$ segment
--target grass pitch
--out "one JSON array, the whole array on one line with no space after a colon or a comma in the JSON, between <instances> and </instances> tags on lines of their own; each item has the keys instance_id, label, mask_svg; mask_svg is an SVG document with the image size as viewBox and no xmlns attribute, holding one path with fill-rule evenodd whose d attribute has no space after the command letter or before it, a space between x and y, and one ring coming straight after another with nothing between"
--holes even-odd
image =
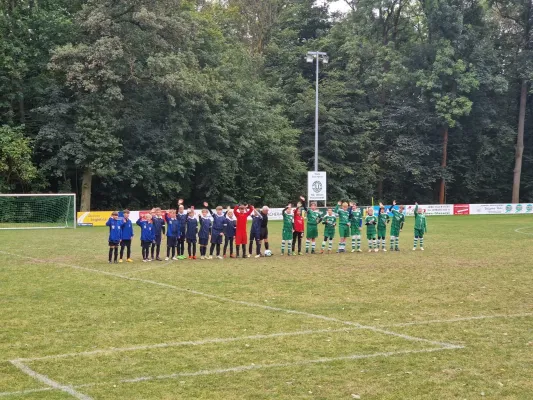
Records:
<instances>
[{"instance_id":1,"label":"grass pitch","mask_svg":"<svg viewBox=\"0 0 533 400\"><path fill-rule=\"evenodd\" d=\"M280 223L270 223L272 258L139 263L140 247L136 237L133 264L107 265L107 230L98 228L40 231L0 231L0 399L290 399L532 399L533 387L530 368L533 364L533 261L533 216L465 216L456 217L429 217L425 252L412 252L412 221L409 217L401 237L401 253L353 254L279 257Z\"/></svg>"}]
</instances>

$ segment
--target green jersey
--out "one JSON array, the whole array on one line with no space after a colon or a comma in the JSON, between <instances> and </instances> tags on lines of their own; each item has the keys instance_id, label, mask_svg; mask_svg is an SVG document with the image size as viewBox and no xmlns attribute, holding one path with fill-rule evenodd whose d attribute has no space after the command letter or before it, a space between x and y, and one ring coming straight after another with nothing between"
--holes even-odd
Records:
<instances>
[{"instance_id":1,"label":"green jersey","mask_svg":"<svg viewBox=\"0 0 533 400\"><path fill-rule=\"evenodd\" d=\"M350 220L351 222L351 231L352 235L356 235L360 234L360 229L361 223L363 216L363 212L358 208L355 210L352 209Z\"/></svg>"},{"instance_id":2,"label":"green jersey","mask_svg":"<svg viewBox=\"0 0 533 400\"><path fill-rule=\"evenodd\" d=\"M324 235L326 237L328 237L333 238L335 234L335 230L336 222L337 218L336 215L329 215L325 214L324 216L323 214L322 221L325 226Z\"/></svg>"},{"instance_id":3,"label":"green jersey","mask_svg":"<svg viewBox=\"0 0 533 400\"><path fill-rule=\"evenodd\" d=\"M376 233L376 229L378 221L378 219L376 216L372 215L373 216L368 215L365 219L365 224L367 227L367 234L371 233L374 234Z\"/></svg>"},{"instance_id":4,"label":"green jersey","mask_svg":"<svg viewBox=\"0 0 533 400\"><path fill-rule=\"evenodd\" d=\"M402 213L396 210L391 207L390 212L393 214L391 226L391 235L394 236L399 236L400 231L403 227L403 226L405 219L405 215Z\"/></svg>"},{"instance_id":5,"label":"green jersey","mask_svg":"<svg viewBox=\"0 0 533 400\"><path fill-rule=\"evenodd\" d=\"M306 208L305 210L306 212L306 216L308 223L308 225L318 225L320 219L322 215L319 211L314 211L311 209Z\"/></svg>"},{"instance_id":6,"label":"green jersey","mask_svg":"<svg viewBox=\"0 0 533 400\"><path fill-rule=\"evenodd\" d=\"M339 217L339 224L342 225L349 225L350 221L350 212L348 211L343 210L339 205L337 205L334 211Z\"/></svg>"},{"instance_id":7,"label":"green jersey","mask_svg":"<svg viewBox=\"0 0 533 400\"><path fill-rule=\"evenodd\" d=\"M378 214L378 230L385 230L387 226L388 220L389 222L389 217L386 211L384 211Z\"/></svg>"},{"instance_id":8,"label":"green jersey","mask_svg":"<svg viewBox=\"0 0 533 400\"><path fill-rule=\"evenodd\" d=\"M418 210L418 205L416 205L415 208L414 212L415 220L415 229L424 233L427 232L427 225L426 218L425 214L419 213Z\"/></svg>"},{"instance_id":9,"label":"green jersey","mask_svg":"<svg viewBox=\"0 0 533 400\"><path fill-rule=\"evenodd\" d=\"M294 215L291 213L287 213L285 209L282 214L283 214L283 230L291 230L291 233L293 229L293 225Z\"/></svg>"}]
</instances>

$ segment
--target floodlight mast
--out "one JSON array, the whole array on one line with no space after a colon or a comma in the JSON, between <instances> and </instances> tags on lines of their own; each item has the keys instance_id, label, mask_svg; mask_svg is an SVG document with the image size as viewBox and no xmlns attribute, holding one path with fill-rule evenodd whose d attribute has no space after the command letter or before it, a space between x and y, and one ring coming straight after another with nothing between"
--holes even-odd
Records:
<instances>
[{"instance_id":1,"label":"floodlight mast","mask_svg":"<svg viewBox=\"0 0 533 400\"><path fill-rule=\"evenodd\" d=\"M314 170L318 172L318 135L319 129L318 125L319 111L319 65L321 60L326 65L329 61L328 53L316 51L309 51L307 54L306 59L308 63L313 63L316 59L316 83L315 96L316 94L315 103L315 151Z\"/></svg>"}]
</instances>

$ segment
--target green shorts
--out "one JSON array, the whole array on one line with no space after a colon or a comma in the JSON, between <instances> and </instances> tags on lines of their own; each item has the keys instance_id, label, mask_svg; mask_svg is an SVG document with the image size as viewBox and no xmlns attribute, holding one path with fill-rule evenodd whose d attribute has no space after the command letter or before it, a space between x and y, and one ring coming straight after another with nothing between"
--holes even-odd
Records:
<instances>
[{"instance_id":1,"label":"green shorts","mask_svg":"<svg viewBox=\"0 0 533 400\"><path fill-rule=\"evenodd\" d=\"M351 236L357 236L361 235L361 231L359 226L353 223L352 223L351 227L350 225Z\"/></svg>"},{"instance_id":2,"label":"green shorts","mask_svg":"<svg viewBox=\"0 0 533 400\"><path fill-rule=\"evenodd\" d=\"M339 225L339 234L340 238L346 238L350 237L350 226L342 224L343 225Z\"/></svg>"},{"instance_id":3,"label":"green shorts","mask_svg":"<svg viewBox=\"0 0 533 400\"><path fill-rule=\"evenodd\" d=\"M398 229L391 229L390 235L395 237L399 237L400 235L400 230Z\"/></svg>"},{"instance_id":4,"label":"green shorts","mask_svg":"<svg viewBox=\"0 0 533 400\"><path fill-rule=\"evenodd\" d=\"M385 228L378 228L378 232L377 236L382 238L386 237L386 233L387 229Z\"/></svg>"},{"instance_id":5,"label":"green shorts","mask_svg":"<svg viewBox=\"0 0 533 400\"><path fill-rule=\"evenodd\" d=\"M414 232L414 237L423 238L424 236L424 232L425 234L424 230L419 229L415 229Z\"/></svg>"},{"instance_id":6,"label":"green shorts","mask_svg":"<svg viewBox=\"0 0 533 400\"><path fill-rule=\"evenodd\" d=\"M291 240L292 240L293 236L291 235L293 234L292 229L283 229L282 234L282 240L286 241Z\"/></svg>"},{"instance_id":7,"label":"green shorts","mask_svg":"<svg viewBox=\"0 0 533 400\"><path fill-rule=\"evenodd\" d=\"M377 236L376 232L367 232L367 239L370 240L375 240Z\"/></svg>"},{"instance_id":8,"label":"green shorts","mask_svg":"<svg viewBox=\"0 0 533 400\"><path fill-rule=\"evenodd\" d=\"M324 231L324 237L328 238L332 238L332 240L335 236L335 229L333 228L326 228Z\"/></svg>"},{"instance_id":9,"label":"green shorts","mask_svg":"<svg viewBox=\"0 0 533 400\"><path fill-rule=\"evenodd\" d=\"M309 239L316 239L318 236L318 228L316 224L308 224L307 227L306 238Z\"/></svg>"}]
</instances>

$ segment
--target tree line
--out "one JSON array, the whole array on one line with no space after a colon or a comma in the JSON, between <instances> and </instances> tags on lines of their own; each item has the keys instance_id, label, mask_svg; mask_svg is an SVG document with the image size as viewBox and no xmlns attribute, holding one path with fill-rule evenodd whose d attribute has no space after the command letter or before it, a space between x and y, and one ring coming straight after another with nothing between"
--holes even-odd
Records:
<instances>
[{"instance_id":1,"label":"tree line","mask_svg":"<svg viewBox=\"0 0 533 400\"><path fill-rule=\"evenodd\" d=\"M314 152L315 65L306 63L306 51L327 51L330 62L320 68L320 110L319 169L328 172L328 197L368 203L371 198L456 203L533 201L533 3L529 0L345 0L351 10L346 13L329 13L328 5L305 0L0 0L0 192L77 192L81 210L173 206L178 195L191 203L206 199L212 203L246 202L278 206L306 191L306 171L312 169Z\"/></svg>"}]
</instances>

